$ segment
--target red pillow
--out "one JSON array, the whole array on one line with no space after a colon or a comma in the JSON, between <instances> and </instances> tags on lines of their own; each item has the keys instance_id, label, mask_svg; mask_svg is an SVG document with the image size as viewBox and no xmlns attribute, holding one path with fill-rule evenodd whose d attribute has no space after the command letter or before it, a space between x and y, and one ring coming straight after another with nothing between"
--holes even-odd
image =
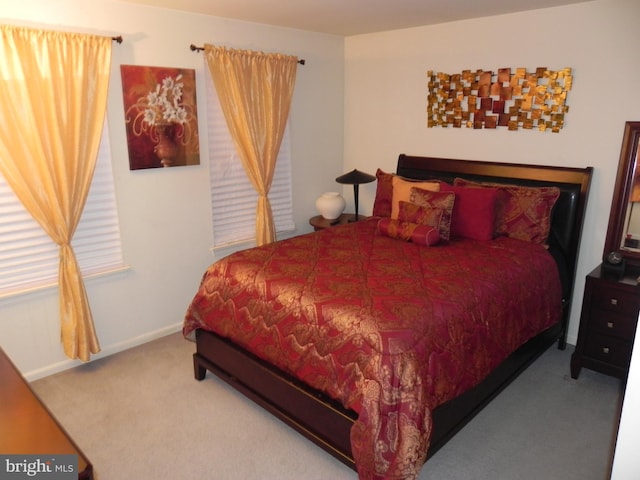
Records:
<instances>
[{"instance_id":1,"label":"red pillow","mask_svg":"<svg viewBox=\"0 0 640 480\"><path fill-rule=\"evenodd\" d=\"M438 244L440 240L440 236L436 227L397 220L386 217L380 219L378 223L378 230L383 234L392 238L400 239L424 246L434 246Z\"/></svg>"},{"instance_id":2,"label":"red pillow","mask_svg":"<svg viewBox=\"0 0 640 480\"><path fill-rule=\"evenodd\" d=\"M377 181L376 196L374 202L372 216L387 217L391 216L393 188L392 180L394 176L394 174L387 173L378 168L376 173Z\"/></svg>"},{"instance_id":3,"label":"red pillow","mask_svg":"<svg viewBox=\"0 0 640 480\"><path fill-rule=\"evenodd\" d=\"M455 192L455 202L453 208L451 227L451 236L454 237L478 240L491 240L494 236L496 217L496 206L499 190L495 188L469 188L449 185L442 182L440 192Z\"/></svg>"}]
</instances>

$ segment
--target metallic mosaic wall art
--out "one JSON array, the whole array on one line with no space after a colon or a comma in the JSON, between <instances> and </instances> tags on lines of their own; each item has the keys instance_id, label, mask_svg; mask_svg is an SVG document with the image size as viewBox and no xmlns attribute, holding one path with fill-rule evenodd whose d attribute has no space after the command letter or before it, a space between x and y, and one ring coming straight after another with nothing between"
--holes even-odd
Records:
<instances>
[{"instance_id":1,"label":"metallic mosaic wall art","mask_svg":"<svg viewBox=\"0 0 640 480\"><path fill-rule=\"evenodd\" d=\"M474 71L468 70L455 74L428 71L428 128L438 126L459 128L463 126L476 129L506 127L510 130L527 129L536 129L543 131L559 132L564 124L564 118L570 107L566 103L567 92L571 89L573 79L571 68L555 71L540 66L533 72L527 72L525 68L516 68L512 74L512 68L500 68L497 73L481 70Z\"/></svg>"}]
</instances>

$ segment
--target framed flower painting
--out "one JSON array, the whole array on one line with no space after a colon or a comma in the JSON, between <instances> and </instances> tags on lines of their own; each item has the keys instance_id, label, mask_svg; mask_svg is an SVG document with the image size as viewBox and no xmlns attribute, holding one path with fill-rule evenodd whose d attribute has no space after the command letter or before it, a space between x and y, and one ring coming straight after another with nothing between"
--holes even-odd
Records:
<instances>
[{"instance_id":1,"label":"framed flower painting","mask_svg":"<svg viewBox=\"0 0 640 480\"><path fill-rule=\"evenodd\" d=\"M191 165L200 164L195 79L195 70L191 69L121 65L121 72L130 170Z\"/></svg>"}]
</instances>

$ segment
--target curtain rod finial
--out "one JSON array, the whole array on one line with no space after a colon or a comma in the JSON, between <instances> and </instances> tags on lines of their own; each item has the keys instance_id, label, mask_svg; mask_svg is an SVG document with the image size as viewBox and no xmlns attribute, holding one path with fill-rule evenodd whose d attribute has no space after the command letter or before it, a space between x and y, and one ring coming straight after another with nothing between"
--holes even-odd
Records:
<instances>
[{"instance_id":1,"label":"curtain rod finial","mask_svg":"<svg viewBox=\"0 0 640 480\"><path fill-rule=\"evenodd\" d=\"M111 39L119 44L121 44L123 40L123 38L120 34L119 36L115 36Z\"/></svg>"}]
</instances>

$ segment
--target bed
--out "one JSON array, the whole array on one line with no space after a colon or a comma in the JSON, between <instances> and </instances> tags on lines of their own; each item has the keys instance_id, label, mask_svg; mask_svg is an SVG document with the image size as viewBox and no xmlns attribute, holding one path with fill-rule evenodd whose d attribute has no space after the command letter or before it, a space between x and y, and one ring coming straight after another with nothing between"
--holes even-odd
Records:
<instances>
[{"instance_id":1,"label":"bed","mask_svg":"<svg viewBox=\"0 0 640 480\"><path fill-rule=\"evenodd\" d=\"M184 336L195 341L194 376L201 381L209 370L359 473L359 478L415 479L422 465L529 364L554 343L564 349L581 232L592 169L541 166L399 155L396 173L379 172L373 217L232 254L208 268L184 318Z\"/></svg>"}]
</instances>

